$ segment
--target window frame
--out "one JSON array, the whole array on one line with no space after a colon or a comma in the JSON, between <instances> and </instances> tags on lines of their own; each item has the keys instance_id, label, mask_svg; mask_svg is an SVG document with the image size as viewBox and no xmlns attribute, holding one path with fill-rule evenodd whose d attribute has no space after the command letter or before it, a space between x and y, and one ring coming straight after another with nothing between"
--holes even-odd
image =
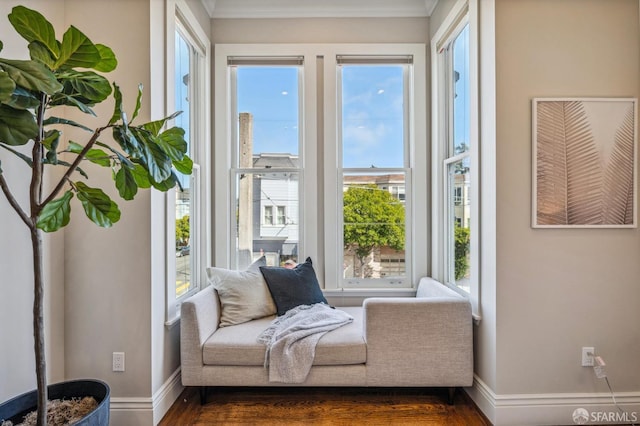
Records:
<instances>
[{"instance_id":1,"label":"window frame","mask_svg":"<svg viewBox=\"0 0 640 426\"><path fill-rule=\"evenodd\" d=\"M194 75L189 88L191 102L189 122L190 130L190 156L194 161L193 173L190 177L193 197L191 216L190 220L195 229L189 229L194 238L190 241L191 249L191 285L189 291L179 296L176 295L176 259L175 250L176 188L167 191L165 200L166 240L166 296L165 326L172 327L177 324L180 317L180 306L183 300L198 292L205 285L205 270L211 251L211 244L206 236L210 234L210 178L208 165L210 156L209 144L210 136L210 72L211 44L204 30L200 27L197 19L184 0L167 1L166 62L166 80L167 108L172 114L175 103L175 63L176 59L175 44L175 36L178 31L190 48L197 52L196 59L193 63L194 69L189 72Z\"/></svg>"},{"instance_id":2,"label":"window frame","mask_svg":"<svg viewBox=\"0 0 640 426\"><path fill-rule=\"evenodd\" d=\"M431 42L432 90L432 205L433 265L432 276L470 299L475 317L479 317L481 238L480 203L480 134L479 121L480 115L478 75L478 0L458 0L434 35ZM453 259L450 258L452 252L446 232L452 226L453 219L448 206L453 203L448 186L448 166L467 158L470 160L471 183L468 196L470 200L471 221L470 226L471 237L470 244L470 287L468 293L451 281ZM451 56L445 55L446 47L450 46L466 25L469 25L469 57L470 149L460 154L451 153L449 134L452 130L451 116L453 104L448 86L453 64Z\"/></svg>"},{"instance_id":3,"label":"window frame","mask_svg":"<svg viewBox=\"0 0 640 426\"><path fill-rule=\"evenodd\" d=\"M304 245L298 255L300 259L312 257L316 274L326 293L348 291L365 293L370 290L391 295L410 295L420 277L428 275L428 221L414 221L414 233L416 237L411 240L411 249L414 254L420 253L420 259L414 258L414 267L407 271L408 288L368 288L348 289L340 285L342 259L337 259L335 246L341 241L336 212L341 203L341 190L338 177L340 172L337 139L337 71L334 60L340 55L410 55L414 57L413 78L408 89L416 93L409 108L410 120L414 125L409 132L409 148L412 154L408 165L416 188L426 188L428 181L428 138L425 120L415 117L427 117L426 98L426 46L421 43L391 44L215 44L215 51L215 151L215 205L224 207L217 208L214 220L215 238L215 266L228 267L233 264L230 253L232 239L230 209L233 202L230 183L233 156L232 148L228 142L232 140L231 111L235 111L231 97L231 74L227 63L229 56L268 57L298 56L303 57L301 89L303 96L301 121L304 125L301 134L300 156L303 160L300 165L305 175L300 177L299 190L305 194L300 200L300 239ZM428 191L423 191L411 204L411 217L422 217L415 212L428 212Z\"/></svg>"}]
</instances>

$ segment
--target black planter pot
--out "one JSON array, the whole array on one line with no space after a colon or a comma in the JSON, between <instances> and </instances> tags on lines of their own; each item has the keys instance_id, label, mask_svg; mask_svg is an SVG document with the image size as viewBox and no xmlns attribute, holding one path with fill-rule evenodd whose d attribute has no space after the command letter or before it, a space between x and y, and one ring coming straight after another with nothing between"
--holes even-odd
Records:
<instances>
[{"instance_id":1,"label":"black planter pot","mask_svg":"<svg viewBox=\"0 0 640 426\"><path fill-rule=\"evenodd\" d=\"M48 386L48 396L49 400L60 399L81 398L87 396L94 397L98 403L98 407L74 425L85 426L109 426L110 392L109 386L104 382L92 379L90 380L76 380L57 383ZM37 403L37 393L35 390L23 394L0 404L0 421L5 420L9 420L16 424L21 423L25 415L36 409Z\"/></svg>"}]
</instances>

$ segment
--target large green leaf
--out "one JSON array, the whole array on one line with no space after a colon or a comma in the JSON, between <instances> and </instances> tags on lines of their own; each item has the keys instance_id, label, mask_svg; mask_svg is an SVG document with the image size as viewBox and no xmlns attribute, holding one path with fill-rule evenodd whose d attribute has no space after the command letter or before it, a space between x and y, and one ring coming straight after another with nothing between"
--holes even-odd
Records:
<instances>
[{"instance_id":1,"label":"large green leaf","mask_svg":"<svg viewBox=\"0 0 640 426\"><path fill-rule=\"evenodd\" d=\"M146 123L141 126L149 131L155 136L157 136L164 125L168 121L176 117L182 113L182 111L178 111L171 115L162 119Z\"/></svg>"},{"instance_id":2,"label":"large green leaf","mask_svg":"<svg viewBox=\"0 0 640 426\"><path fill-rule=\"evenodd\" d=\"M4 103L9 102L11 98L16 87L15 82L10 78L8 73L0 70L0 102Z\"/></svg>"},{"instance_id":3,"label":"large green leaf","mask_svg":"<svg viewBox=\"0 0 640 426\"><path fill-rule=\"evenodd\" d=\"M101 149L91 148L86 152L85 158L95 164L99 165L103 167L109 167L111 164L111 160L109 155ZM80 154L85 147L81 145L70 140L67 150L75 154Z\"/></svg>"},{"instance_id":4,"label":"large green leaf","mask_svg":"<svg viewBox=\"0 0 640 426\"><path fill-rule=\"evenodd\" d=\"M54 129L45 133L45 137L42 143L48 150L54 149L58 149L57 148L59 142L60 134L61 134L59 130L55 129Z\"/></svg>"},{"instance_id":5,"label":"large green leaf","mask_svg":"<svg viewBox=\"0 0 640 426\"><path fill-rule=\"evenodd\" d=\"M41 62L51 69L54 69L56 59L50 51L44 44L39 41L32 41L28 46L29 51L31 59Z\"/></svg>"},{"instance_id":6,"label":"large green leaf","mask_svg":"<svg viewBox=\"0 0 640 426\"><path fill-rule=\"evenodd\" d=\"M91 188L82 182L75 182L78 198L81 202L88 218L93 222L99 226L106 228L110 227L119 220L121 214L116 203L111 200L100 188Z\"/></svg>"},{"instance_id":7,"label":"large green leaf","mask_svg":"<svg viewBox=\"0 0 640 426\"><path fill-rule=\"evenodd\" d=\"M188 148L188 145L184 138L185 131L181 128L177 127L173 127L159 134L156 141L172 160L177 161L181 160L187 152Z\"/></svg>"},{"instance_id":8,"label":"large green leaf","mask_svg":"<svg viewBox=\"0 0 640 426\"><path fill-rule=\"evenodd\" d=\"M141 107L142 102L143 86L142 84L139 84L138 88L138 92L134 111L130 120L132 122L137 117Z\"/></svg>"},{"instance_id":9,"label":"large green leaf","mask_svg":"<svg viewBox=\"0 0 640 426\"><path fill-rule=\"evenodd\" d=\"M89 132L93 132L94 130L86 126L71 120L65 119L58 117L47 117L49 118L45 119L43 123L45 126L50 125L58 124L69 125L75 127L80 128Z\"/></svg>"},{"instance_id":10,"label":"large green leaf","mask_svg":"<svg viewBox=\"0 0 640 426\"><path fill-rule=\"evenodd\" d=\"M81 110L84 113L96 116L96 115L92 108L88 105L72 96L62 93L58 93L50 100L50 105L54 106L59 105L74 106Z\"/></svg>"},{"instance_id":11,"label":"large green leaf","mask_svg":"<svg viewBox=\"0 0 640 426\"><path fill-rule=\"evenodd\" d=\"M135 196L137 192L138 188L135 177L130 169L124 166L122 166L117 172L115 178L115 183L121 197L126 200L132 200Z\"/></svg>"},{"instance_id":12,"label":"large green leaf","mask_svg":"<svg viewBox=\"0 0 640 426\"><path fill-rule=\"evenodd\" d=\"M61 198L52 201L45 205L38 218L36 226L46 232L53 232L67 225L70 220L70 209L71 211L70 201L73 196L72 190L68 190Z\"/></svg>"},{"instance_id":13,"label":"large green leaf","mask_svg":"<svg viewBox=\"0 0 640 426\"><path fill-rule=\"evenodd\" d=\"M36 92L43 92L49 95L52 95L62 90L62 86L58 81L53 73L41 63L33 60L13 60L0 58L0 68L7 72L17 85Z\"/></svg>"},{"instance_id":14,"label":"large green leaf","mask_svg":"<svg viewBox=\"0 0 640 426\"><path fill-rule=\"evenodd\" d=\"M92 43L90 39L74 26L70 26L63 36L59 57L53 69L64 68L73 68L77 67L88 68L92 68L101 61L100 53L97 47Z\"/></svg>"},{"instance_id":15,"label":"large green leaf","mask_svg":"<svg viewBox=\"0 0 640 426\"><path fill-rule=\"evenodd\" d=\"M191 158L189 156L185 155L180 161L173 161L173 165L177 171L181 173L186 175L190 175L192 172L193 166L193 162Z\"/></svg>"},{"instance_id":16,"label":"large green leaf","mask_svg":"<svg viewBox=\"0 0 640 426\"><path fill-rule=\"evenodd\" d=\"M102 76L92 71L85 71L81 72L75 71L68 71L60 76L64 86L64 93L73 97L82 102L90 105L104 101L110 95L112 90L109 81Z\"/></svg>"},{"instance_id":17,"label":"large green leaf","mask_svg":"<svg viewBox=\"0 0 640 426\"><path fill-rule=\"evenodd\" d=\"M170 158L155 141L149 138L142 138L143 152L143 159L153 181L158 182L162 182L170 176L172 169L172 163Z\"/></svg>"},{"instance_id":18,"label":"large green leaf","mask_svg":"<svg viewBox=\"0 0 640 426\"><path fill-rule=\"evenodd\" d=\"M102 72L111 72L116 68L118 63L115 55L113 51L108 47L104 45L100 44L95 44L95 46L98 50L100 55L100 61L92 67L97 71Z\"/></svg>"},{"instance_id":19,"label":"large green leaf","mask_svg":"<svg viewBox=\"0 0 640 426\"><path fill-rule=\"evenodd\" d=\"M36 97L33 93L17 85L9 101L5 102L6 105L10 106L15 109L32 109L37 107L40 103L40 99Z\"/></svg>"},{"instance_id":20,"label":"large green leaf","mask_svg":"<svg viewBox=\"0 0 640 426\"><path fill-rule=\"evenodd\" d=\"M149 188L152 186L148 171L143 166L139 164L135 164L134 168L131 169L133 175L135 179L136 183L139 188Z\"/></svg>"},{"instance_id":21,"label":"large green leaf","mask_svg":"<svg viewBox=\"0 0 640 426\"><path fill-rule=\"evenodd\" d=\"M112 131L114 140L118 143L124 152L131 156L135 158L140 158L143 154L142 145L138 140L133 134L128 127L122 126L114 126Z\"/></svg>"},{"instance_id":22,"label":"large green leaf","mask_svg":"<svg viewBox=\"0 0 640 426\"><path fill-rule=\"evenodd\" d=\"M42 143L47 149L46 158L47 163L55 165L58 163L57 153L57 149L60 141L60 132L54 129L46 133Z\"/></svg>"},{"instance_id":23,"label":"large green leaf","mask_svg":"<svg viewBox=\"0 0 640 426\"><path fill-rule=\"evenodd\" d=\"M39 129L34 117L29 111L23 110L19 110L0 104L0 142L13 146L24 145L30 140L35 140L38 135Z\"/></svg>"},{"instance_id":24,"label":"large green leaf","mask_svg":"<svg viewBox=\"0 0 640 426\"><path fill-rule=\"evenodd\" d=\"M181 190L183 189L180 185L179 180L176 174L172 170L168 178L160 182L152 181L152 184L155 189L165 192L173 188L177 185L179 185Z\"/></svg>"},{"instance_id":25,"label":"large green leaf","mask_svg":"<svg viewBox=\"0 0 640 426\"><path fill-rule=\"evenodd\" d=\"M33 162L30 156L24 154L14 149L13 149L6 145L0 142L0 147L12 153L22 160L31 167L33 166Z\"/></svg>"},{"instance_id":26,"label":"large green leaf","mask_svg":"<svg viewBox=\"0 0 640 426\"><path fill-rule=\"evenodd\" d=\"M116 124L120 119L124 118L123 120L123 124L125 127L129 124L126 121L126 115L123 109L122 98L122 92L117 84L113 83L114 110L111 118L108 125Z\"/></svg>"},{"instance_id":27,"label":"large green leaf","mask_svg":"<svg viewBox=\"0 0 640 426\"><path fill-rule=\"evenodd\" d=\"M8 16L9 20L17 32L25 39L29 42L36 41L40 42L49 49L51 53L57 57L59 53L59 46L56 40L53 26L45 17L38 12L27 8L23 6L16 6Z\"/></svg>"}]
</instances>

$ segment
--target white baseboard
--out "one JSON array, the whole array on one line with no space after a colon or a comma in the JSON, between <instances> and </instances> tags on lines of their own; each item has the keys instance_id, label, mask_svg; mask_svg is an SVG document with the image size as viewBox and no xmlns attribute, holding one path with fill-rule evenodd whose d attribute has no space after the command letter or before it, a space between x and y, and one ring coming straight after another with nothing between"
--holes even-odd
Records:
<instances>
[{"instance_id":1,"label":"white baseboard","mask_svg":"<svg viewBox=\"0 0 640 426\"><path fill-rule=\"evenodd\" d=\"M151 398L139 397L112 397L110 404L110 426L142 426L157 425L184 389L181 383L181 372L179 367L156 392Z\"/></svg>"},{"instance_id":2,"label":"white baseboard","mask_svg":"<svg viewBox=\"0 0 640 426\"><path fill-rule=\"evenodd\" d=\"M522 394L500 395L495 394L489 386L476 376L473 387L464 389L494 426L558 425L593 424L640 424L640 392L615 393L617 404L623 409L624 413L619 411L614 404L611 395L607 393L589 394L574 393L556 394ZM580 423L578 417L574 422L574 414L580 409L587 411L582 411L587 417L584 423Z\"/></svg>"}]
</instances>

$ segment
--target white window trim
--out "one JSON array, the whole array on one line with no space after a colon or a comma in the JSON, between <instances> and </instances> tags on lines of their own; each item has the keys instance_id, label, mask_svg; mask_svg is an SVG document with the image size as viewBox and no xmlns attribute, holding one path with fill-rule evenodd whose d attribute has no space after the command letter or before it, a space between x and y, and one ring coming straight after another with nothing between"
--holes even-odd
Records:
<instances>
[{"instance_id":1,"label":"white window trim","mask_svg":"<svg viewBox=\"0 0 640 426\"><path fill-rule=\"evenodd\" d=\"M468 297L472 304L474 318L479 321L481 317L480 297L495 298L496 262L496 188L495 55L495 0L482 0L482 14L479 14L479 0L458 0L431 40L432 86L432 193L432 277L444 281L446 260L444 251L445 196L443 192L445 175L443 164L445 155L442 137L446 124L444 115L438 113L446 106L441 82L444 71L444 62L439 50L447 42L463 15L467 14L469 25L470 71L470 101L471 107L470 126L472 138L471 143L471 164L472 184L470 190L472 209L471 269L472 273L471 292L467 294L454 285L450 287ZM483 62L478 65L481 52ZM481 84L482 97L479 90Z\"/></svg>"},{"instance_id":2,"label":"white window trim","mask_svg":"<svg viewBox=\"0 0 640 426\"><path fill-rule=\"evenodd\" d=\"M304 132L301 136L301 152L304 163L300 183L301 199L300 240L304 242L299 258L312 257L318 278L328 292L341 292L346 289L339 287L342 261L336 258L336 244L340 244L337 211L341 190L338 186L340 167L334 172L318 171L319 164L340 164L337 150L337 78L335 66L321 66L338 55L395 55L399 53L412 55L414 78L410 79L413 103L409 109L409 122L415 125L409 132L410 166L414 188L426 188L428 183L427 163L428 159L428 136L426 128L427 109L426 64L425 44L417 43L401 44L216 44L215 49L215 147L215 200L216 210L214 229L216 229L214 265L228 268L231 264L231 215L232 195L231 191L232 147L228 142L232 139L231 75L226 58L239 56L254 57L302 56L304 60L302 89ZM407 273L413 287L419 278L427 275L429 262L428 221L415 220L413 234L419 237L410 240L412 252L422 257L414 259L413 266ZM416 196L411 204L410 217L418 218L428 211L428 196L425 190L420 196ZM347 289L351 293L381 292L410 293L416 289L382 289ZM320 189L324 189L323 199L318 198ZM319 115L324 122L324 126L317 122ZM324 178L319 186L316 182L318 178ZM318 133L325 137L318 142Z\"/></svg>"},{"instance_id":3,"label":"white window trim","mask_svg":"<svg viewBox=\"0 0 640 426\"><path fill-rule=\"evenodd\" d=\"M210 156L210 101L210 80L211 44L205 32L200 26L197 19L188 6L185 0L168 0L167 4L166 41L166 78L167 108L172 114L175 103L175 32L180 26L181 32L198 51L201 56L194 74L198 77L202 89L194 93L194 104L200 105L191 113L191 122L203 123L191 135L193 141L198 141L198 145L194 147L199 163L194 168L192 179L197 179L199 191L195 208L197 210L199 233L201 237L193 251L198 258L195 263L197 270L192 272L191 280L196 283L188 292L177 298L175 294L176 278L175 249L175 188L165 193L166 217L166 252L167 256L165 296L166 300L165 325L170 328L177 324L180 317L180 305L183 300L197 292L204 286L205 269L211 256L211 239L206 236L211 235L210 184L211 179L208 164Z\"/></svg>"}]
</instances>

